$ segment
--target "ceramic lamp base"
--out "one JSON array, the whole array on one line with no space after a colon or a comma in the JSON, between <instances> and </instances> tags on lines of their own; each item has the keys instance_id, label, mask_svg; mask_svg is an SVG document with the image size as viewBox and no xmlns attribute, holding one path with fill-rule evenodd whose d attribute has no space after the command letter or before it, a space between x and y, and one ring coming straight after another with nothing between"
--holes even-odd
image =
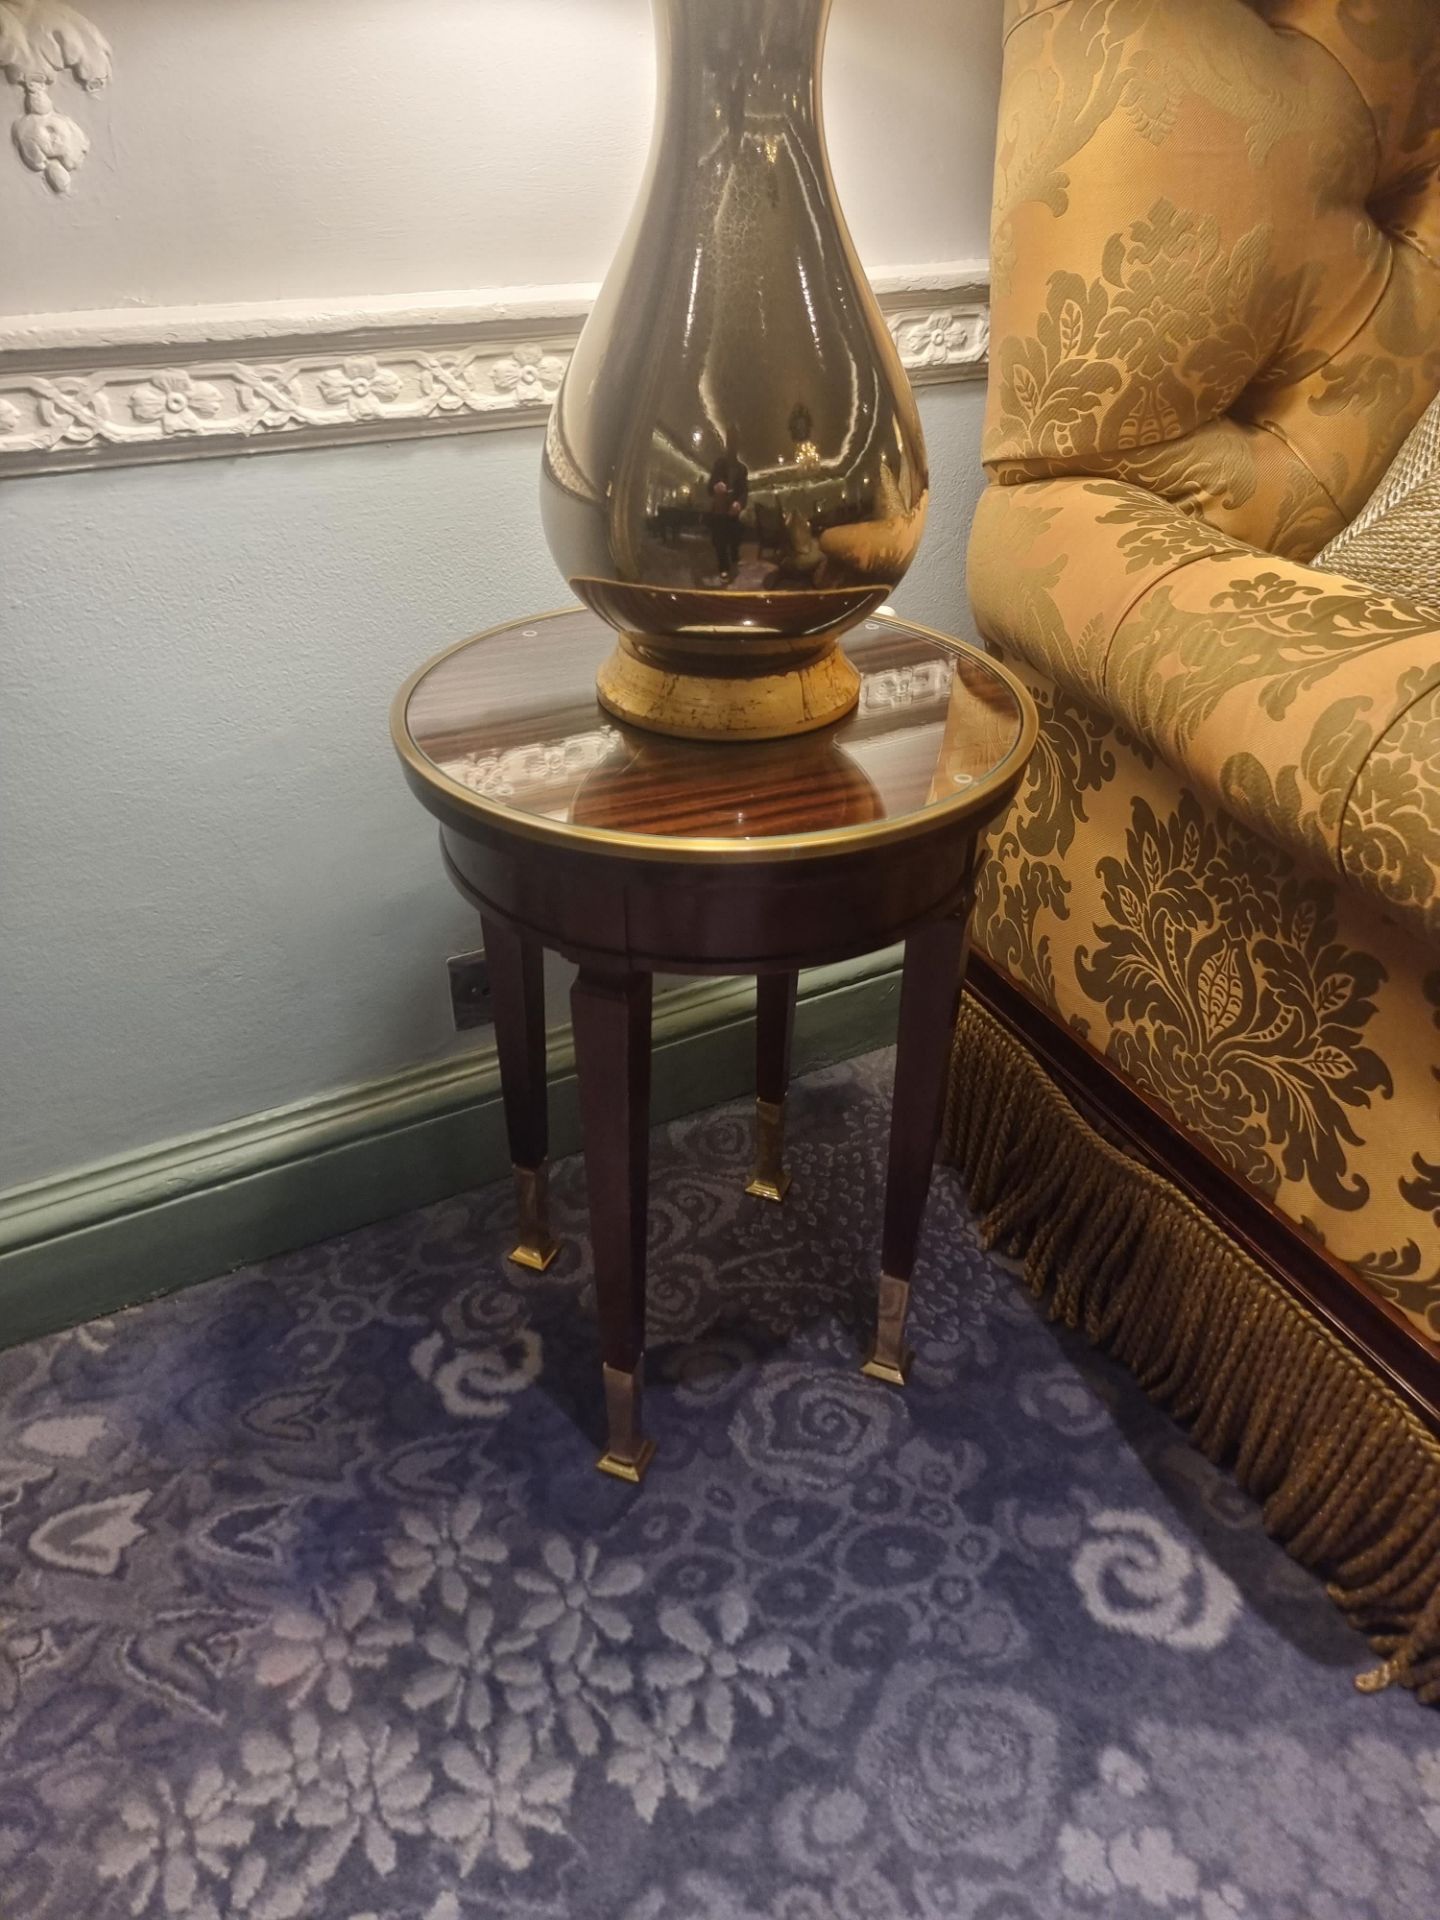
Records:
<instances>
[{"instance_id":1,"label":"ceramic lamp base","mask_svg":"<svg viewBox=\"0 0 1440 1920\"><path fill-rule=\"evenodd\" d=\"M750 674L709 674L696 671L693 656L683 668L658 665L624 634L596 677L599 702L619 719L637 727L675 737L702 739L759 740L789 737L817 730L843 717L858 703L861 676L834 642L824 652L785 670Z\"/></svg>"}]
</instances>

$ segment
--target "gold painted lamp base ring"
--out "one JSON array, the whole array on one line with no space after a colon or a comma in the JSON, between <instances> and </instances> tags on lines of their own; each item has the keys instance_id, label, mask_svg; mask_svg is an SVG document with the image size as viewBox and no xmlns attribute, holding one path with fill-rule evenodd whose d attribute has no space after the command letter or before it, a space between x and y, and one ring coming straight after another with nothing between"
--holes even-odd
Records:
<instances>
[{"instance_id":1,"label":"gold painted lamp base ring","mask_svg":"<svg viewBox=\"0 0 1440 1920\"><path fill-rule=\"evenodd\" d=\"M838 645L784 670L751 674L710 674L656 665L624 634L596 677L600 703L621 721L677 738L777 739L813 731L839 720L859 702L860 676Z\"/></svg>"}]
</instances>

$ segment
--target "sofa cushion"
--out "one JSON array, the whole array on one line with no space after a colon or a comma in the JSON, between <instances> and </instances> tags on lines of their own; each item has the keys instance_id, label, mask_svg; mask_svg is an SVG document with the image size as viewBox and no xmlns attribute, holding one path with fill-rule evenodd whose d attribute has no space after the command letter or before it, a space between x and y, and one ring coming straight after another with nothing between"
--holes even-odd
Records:
<instances>
[{"instance_id":1,"label":"sofa cushion","mask_svg":"<svg viewBox=\"0 0 1440 1920\"><path fill-rule=\"evenodd\" d=\"M1326 546L1313 562L1315 568L1440 605L1440 399L1438 395L1409 435L1377 489L1355 520Z\"/></svg>"},{"instance_id":2,"label":"sofa cushion","mask_svg":"<svg viewBox=\"0 0 1440 1920\"><path fill-rule=\"evenodd\" d=\"M1383 5L1307 0L1008 0L992 245L992 363L985 451L992 477L1005 484L1062 475L1103 477L1138 484L1254 546L1301 559L1311 556L1358 510L1440 383L1440 135L1433 106L1440 75L1434 0L1383 0Z\"/></svg>"}]
</instances>

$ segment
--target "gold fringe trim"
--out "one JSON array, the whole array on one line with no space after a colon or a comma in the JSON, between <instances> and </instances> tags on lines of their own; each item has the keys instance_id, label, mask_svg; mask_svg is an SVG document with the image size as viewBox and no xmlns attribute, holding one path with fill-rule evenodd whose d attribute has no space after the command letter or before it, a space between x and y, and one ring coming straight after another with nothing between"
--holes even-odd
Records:
<instances>
[{"instance_id":1,"label":"gold fringe trim","mask_svg":"<svg viewBox=\"0 0 1440 1920\"><path fill-rule=\"evenodd\" d=\"M1029 1289L1061 1320L1125 1363L1151 1397L1189 1426L1195 1443L1261 1504L1265 1526L1297 1560L1327 1578L1329 1595L1383 1658L1383 1666L1359 1682L1368 1690L1403 1683L1427 1704L1440 1701L1440 1444L1389 1387L1169 1182L1104 1139L1065 1097L1022 1043L967 993L958 1028L945 1126L945 1143L964 1180L986 1245L1021 1260Z\"/></svg>"}]
</instances>

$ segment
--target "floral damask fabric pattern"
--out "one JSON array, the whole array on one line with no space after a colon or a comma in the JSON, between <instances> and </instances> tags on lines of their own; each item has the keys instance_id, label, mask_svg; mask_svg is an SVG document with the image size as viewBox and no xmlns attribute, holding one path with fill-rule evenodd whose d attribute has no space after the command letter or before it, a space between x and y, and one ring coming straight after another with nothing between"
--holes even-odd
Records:
<instances>
[{"instance_id":1,"label":"floral damask fabric pattern","mask_svg":"<svg viewBox=\"0 0 1440 1920\"><path fill-rule=\"evenodd\" d=\"M987 490L978 507L969 558L969 587L981 633L1120 722L1130 736L1161 755L1210 801L1220 803L1287 849L1342 872L1427 938L1440 934L1440 827L1434 820L1435 697L1440 697L1440 610L1247 549L1136 487L1096 480L1057 480Z\"/></svg>"},{"instance_id":2,"label":"floral damask fabric pattern","mask_svg":"<svg viewBox=\"0 0 1440 1920\"><path fill-rule=\"evenodd\" d=\"M1099 1048L1236 1171L1412 1317L1419 1330L1440 1339L1440 1188L1428 1142L1440 1138L1439 1053L1424 991L1440 949L1440 609L1419 597L1304 565L1357 513L1440 387L1440 47L1431 0L1008 0L994 215L994 338L985 447L991 484L979 503L968 557L971 599L981 634L1025 670L1040 708L1041 736L1018 806L995 831L981 889L977 936L997 963Z\"/></svg>"},{"instance_id":3,"label":"floral damask fabric pattern","mask_svg":"<svg viewBox=\"0 0 1440 1920\"><path fill-rule=\"evenodd\" d=\"M1337 8L1333 0L1058 0L1046 6L1011 0L1007 14L992 240L994 358L986 439L987 464L1004 485L1051 475L1106 475L1143 486L1251 544L1304 559L1314 554L1359 508L1440 383L1440 173L1435 169L1433 16L1427 0L1393 0L1379 51L1370 9Z\"/></svg>"},{"instance_id":4,"label":"floral damask fabric pattern","mask_svg":"<svg viewBox=\"0 0 1440 1920\"><path fill-rule=\"evenodd\" d=\"M1434 950L1374 913L1365 897L1212 804L1099 708L1075 699L1021 664L1041 718L1041 742L1012 813L993 831L976 908L976 937L990 957L1060 1015L1230 1166L1409 1314L1422 1332L1440 1339L1440 1211L1433 1183L1416 1163L1416 1143L1440 1139L1440 1035L1430 1018ZM1252 790L1271 774L1252 763L1244 773Z\"/></svg>"},{"instance_id":5,"label":"floral damask fabric pattern","mask_svg":"<svg viewBox=\"0 0 1440 1920\"><path fill-rule=\"evenodd\" d=\"M672 1125L655 1142L650 1330L656 1464L638 1493L592 1471L599 1392L580 1166L562 1162L553 1182L563 1255L546 1276L506 1265L509 1191L477 1193L1 1356L0 1369L0 1901L29 1920L919 1920L1415 1920L1440 1876L1440 1723L1403 1693L1360 1699L1349 1678L1370 1659L1311 1578L1264 1535L1254 1508L1117 1369L1044 1318L1006 1265L982 1252L953 1175L939 1174L911 1323L918 1359L904 1395L857 1373L878 1245L890 1058L881 1054L800 1083L793 1098L790 1200L770 1209L744 1196L750 1116L738 1107Z\"/></svg>"},{"instance_id":6,"label":"floral damask fabric pattern","mask_svg":"<svg viewBox=\"0 0 1440 1920\"><path fill-rule=\"evenodd\" d=\"M1302 299L1302 268L1279 280L1271 268L1272 234L1262 222L1223 248L1214 217L1184 213L1162 198L1141 218L1106 241L1098 279L1057 271L1049 279L1045 310L1031 335L1008 335L1000 346L992 434L1032 449L1010 469L1036 477L1076 470L1101 472L1109 456L1122 455L1126 478L1137 479L1136 460L1148 449L1165 447L1213 419L1237 397L1256 366L1271 359L1284 316ZM1230 444L1231 469L1218 484L1230 506L1241 507L1254 492L1255 476L1246 441L1237 435Z\"/></svg>"},{"instance_id":7,"label":"floral damask fabric pattern","mask_svg":"<svg viewBox=\"0 0 1440 1920\"><path fill-rule=\"evenodd\" d=\"M1287 1180L1308 1184L1327 1207L1351 1211L1370 1198L1367 1180L1347 1166L1347 1151L1360 1143L1350 1113L1394 1092L1387 1066L1364 1041L1385 971L1377 959L1337 942L1333 886L1304 875L1222 814L1209 821L1192 795L1182 790L1175 810L1162 822L1140 798L1134 801L1123 856L1107 855L1098 864L1101 912L1096 944L1077 947L1074 967L1082 992L1104 1012L1116 1064L1142 1085L1165 1087L1180 1118L1206 1139L1226 1142L1226 1158L1256 1184L1266 1184L1273 1158Z\"/></svg>"}]
</instances>

